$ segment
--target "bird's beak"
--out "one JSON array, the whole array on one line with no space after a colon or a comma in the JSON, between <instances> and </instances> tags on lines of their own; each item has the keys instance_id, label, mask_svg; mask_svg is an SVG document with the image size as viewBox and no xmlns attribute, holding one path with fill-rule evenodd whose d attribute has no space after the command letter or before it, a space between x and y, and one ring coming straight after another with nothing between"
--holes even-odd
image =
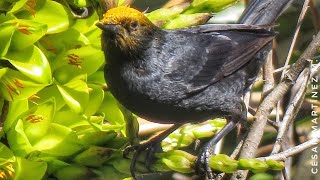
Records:
<instances>
[{"instance_id":1,"label":"bird's beak","mask_svg":"<svg viewBox=\"0 0 320 180\"><path fill-rule=\"evenodd\" d=\"M101 22L97 22L96 25L98 27L102 30L105 31L114 32L112 33L116 33L118 32L118 28L117 26L119 25L115 24L106 24Z\"/></svg>"}]
</instances>

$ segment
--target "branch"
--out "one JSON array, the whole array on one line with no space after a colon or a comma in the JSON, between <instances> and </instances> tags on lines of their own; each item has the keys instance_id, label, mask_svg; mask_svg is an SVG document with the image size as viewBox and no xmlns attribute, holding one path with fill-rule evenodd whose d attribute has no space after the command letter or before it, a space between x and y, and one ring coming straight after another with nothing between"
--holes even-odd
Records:
<instances>
[{"instance_id":1,"label":"branch","mask_svg":"<svg viewBox=\"0 0 320 180\"><path fill-rule=\"evenodd\" d=\"M294 48L296 44L297 38L300 31L301 25L306 13L308 9L308 5L310 0L305 0L305 1L300 14L298 20L295 31L292 42L290 46L289 50L284 66L285 67L289 65L289 62L291 58ZM281 77L281 79L283 79L285 74L285 71L283 71Z\"/></svg>"},{"instance_id":2,"label":"branch","mask_svg":"<svg viewBox=\"0 0 320 180\"><path fill-rule=\"evenodd\" d=\"M268 116L271 112L273 108L277 103L285 94L295 82L299 75L304 69L307 63L308 63L307 59L311 59L320 47L320 31L317 35L309 45L308 47L297 61L289 70L285 75L284 79L279 83L276 87L262 102L257 111L256 120L250 128L247 139L245 140L243 148L240 155L241 158L254 158L257 149L263 135L263 130L267 122ZM248 173L244 171L238 171L236 176L245 179Z\"/></svg>"},{"instance_id":3,"label":"branch","mask_svg":"<svg viewBox=\"0 0 320 180\"><path fill-rule=\"evenodd\" d=\"M273 51L271 50L268 55L266 62L263 66L263 72L264 84L263 88L262 97L264 97L268 95L273 89L275 84L275 82L273 74L274 69L273 66Z\"/></svg>"},{"instance_id":4,"label":"branch","mask_svg":"<svg viewBox=\"0 0 320 180\"><path fill-rule=\"evenodd\" d=\"M302 152L303 151L311 147L318 145L320 142L320 135L319 137L313 138L299 145L289 149L280 153L275 154L270 156L257 158L259 160L265 161L269 160L282 161L286 160L287 158L295 155Z\"/></svg>"},{"instance_id":5,"label":"branch","mask_svg":"<svg viewBox=\"0 0 320 180\"><path fill-rule=\"evenodd\" d=\"M286 134L290 126L290 125L295 118L298 113L301 106L306 93L307 88L310 77L310 71L304 71L304 73L299 77L298 81L300 80L301 82L299 87L300 87L298 91L288 107L283 119L281 123L279 128L278 133L274 147L272 151L272 154L278 153L281 149L281 146L284 135Z\"/></svg>"}]
</instances>

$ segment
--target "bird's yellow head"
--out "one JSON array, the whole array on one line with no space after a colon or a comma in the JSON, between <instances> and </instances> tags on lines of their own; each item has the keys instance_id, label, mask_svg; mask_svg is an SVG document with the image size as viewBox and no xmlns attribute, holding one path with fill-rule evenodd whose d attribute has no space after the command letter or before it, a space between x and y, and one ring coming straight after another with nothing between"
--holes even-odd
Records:
<instances>
[{"instance_id":1,"label":"bird's yellow head","mask_svg":"<svg viewBox=\"0 0 320 180\"><path fill-rule=\"evenodd\" d=\"M109 10L103 15L103 19L100 22L104 24L118 24L132 26L143 25L147 26L152 24L143 13L133 8L128 7L124 6L120 6L120 7L113 8ZM134 24L137 23L139 24Z\"/></svg>"},{"instance_id":2,"label":"bird's yellow head","mask_svg":"<svg viewBox=\"0 0 320 180\"><path fill-rule=\"evenodd\" d=\"M115 45L123 50L133 50L138 49L140 44L147 38L150 37L157 28L143 13L135 9L129 7L123 6L113 8L109 10L103 15L103 19L96 24L99 28L103 30L103 42L107 41L115 43Z\"/></svg>"}]
</instances>

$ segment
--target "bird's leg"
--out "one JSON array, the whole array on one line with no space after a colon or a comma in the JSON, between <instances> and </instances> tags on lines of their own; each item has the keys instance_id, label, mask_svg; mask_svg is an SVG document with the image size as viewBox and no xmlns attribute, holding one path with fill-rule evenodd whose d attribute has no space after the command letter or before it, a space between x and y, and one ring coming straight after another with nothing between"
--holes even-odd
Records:
<instances>
[{"instance_id":1,"label":"bird's leg","mask_svg":"<svg viewBox=\"0 0 320 180\"><path fill-rule=\"evenodd\" d=\"M213 180L214 178L212 171L209 165L209 163L210 157L214 155L214 146L226 135L237 126L237 125L240 121L239 120L231 119L231 121L229 121L225 127L224 127L201 149L199 154L197 158L196 165L196 173L199 174L204 171L205 171L208 178L208 179Z\"/></svg>"},{"instance_id":2,"label":"bird's leg","mask_svg":"<svg viewBox=\"0 0 320 180\"><path fill-rule=\"evenodd\" d=\"M135 167L137 159L141 153L142 152L146 150L147 152L146 161L146 165L149 170L151 159L154 153L156 148L155 147L160 144L160 142L164 139L174 131L181 126L179 125L174 125L165 131L154 137L148 141L144 143L127 147L124 151L124 156L127 156L128 153L132 151L135 151L134 155L133 155L130 167L130 171L133 178L136 179L135 174Z\"/></svg>"}]
</instances>

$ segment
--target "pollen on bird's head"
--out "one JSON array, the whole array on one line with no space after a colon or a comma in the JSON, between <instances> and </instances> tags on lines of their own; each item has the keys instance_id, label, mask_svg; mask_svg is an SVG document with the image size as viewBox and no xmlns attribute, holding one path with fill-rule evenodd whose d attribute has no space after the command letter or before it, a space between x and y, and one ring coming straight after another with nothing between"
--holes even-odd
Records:
<instances>
[{"instance_id":1,"label":"pollen on bird's head","mask_svg":"<svg viewBox=\"0 0 320 180\"><path fill-rule=\"evenodd\" d=\"M102 22L106 24L121 24L129 20L135 20L139 22L147 22L148 20L143 13L133 8L132 8L125 6L118 6L120 7L113 8L107 11L103 16Z\"/></svg>"},{"instance_id":2,"label":"pollen on bird's head","mask_svg":"<svg viewBox=\"0 0 320 180\"><path fill-rule=\"evenodd\" d=\"M109 10L104 14L103 19L98 22L97 26L103 30L103 35L104 41L115 47L118 48L125 53L136 55L139 54L140 50L143 50L148 42L152 40L154 34L158 29L143 13L135 9L128 7L124 6L120 6Z\"/></svg>"}]
</instances>

